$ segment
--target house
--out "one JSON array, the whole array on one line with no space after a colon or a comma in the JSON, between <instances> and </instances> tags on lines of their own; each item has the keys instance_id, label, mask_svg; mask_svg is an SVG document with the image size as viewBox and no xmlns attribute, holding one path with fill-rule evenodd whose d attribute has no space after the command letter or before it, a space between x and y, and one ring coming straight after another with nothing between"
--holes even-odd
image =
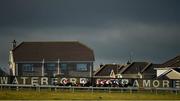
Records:
<instances>
[{"instance_id":1,"label":"house","mask_svg":"<svg viewBox=\"0 0 180 101\"><path fill-rule=\"evenodd\" d=\"M139 78L142 79L151 79L156 77L156 71L153 69L159 67L159 64L155 64L146 62L133 62L129 64L127 64L122 70L121 69L117 75L118 78L122 78L135 79Z\"/></svg>"},{"instance_id":2,"label":"house","mask_svg":"<svg viewBox=\"0 0 180 101\"><path fill-rule=\"evenodd\" d=\"M157 79L165 79L176 80L180 80L180 67L175 67L173 68L159 68L155 69L157 70Z\"/></svg>"},{"instance_id":3,"label":"house","mask_svg":"<svg viewBox=\"0 0 180 101\"><path fill-rule=\"evenodd\" d=\"M101 65L99 69L94 73L94 78L116 78L116 74L125 66L118 64L104 64L106 65Z\"/></svg>"},{"instance_id":4,"label":"house","mask_svg":"<svg viewBox=\"0 0 180 101\"><path fill-rule=\"evenodd\" d=\"M140 73L141 73L142 77L142 78L147 79L152 79L156 77L156 72L155 68L159 68L160 64L157 64L149 63L147 66L142 69Z\"/></svg>"},{"instance_id":5,"label":"house","mask_svg":"<svg viewBox=\"0 0 180 101\"><path fill-rule=\"evenodd\" d=\"M160 66L162 67L180 67L180 55L177 56L165 62Z\"/></svg>"},{"instance_id":6,"label":"house","mask_svg":"<svg viewBox=\"0 0 180 101\"><path fill-rule=\"evenodd\" d=\"M77 41L47 42L23 42L16 46L16 41L14 41L13 44L13 48L10 52L9 60L10 62L10 68L12 71L12 75L17 76L54 76L73 77L92 77L93 69L94 55L93 50L88 47L85 45Z\"/></svg>"},{"instance_id":7,"label":"house","mask_svg":"<svg viewBox=\"0 0 180 101\"><path fill-rule=\"evenodd\" d=\"M159 64L155 64L146 62L132 62L132 63L124 65L114 64L108 64L104 65L97 70L94 75L95 78L116 78L133 79L151 79L156 77L156 70L153 68L159 68L160 65Z\"/></svg>"},{"instance_id":8,"label":"house","mask_svg":"<svg viewBox=\"0 0 180 101\"><path fill-rule=\"evenodd\" d=\"M180 55L177 56L167 61L160 65L160 68L155 68L156 72L156 77L159 79L180 79Z\"/></svg>"}]
</instances>

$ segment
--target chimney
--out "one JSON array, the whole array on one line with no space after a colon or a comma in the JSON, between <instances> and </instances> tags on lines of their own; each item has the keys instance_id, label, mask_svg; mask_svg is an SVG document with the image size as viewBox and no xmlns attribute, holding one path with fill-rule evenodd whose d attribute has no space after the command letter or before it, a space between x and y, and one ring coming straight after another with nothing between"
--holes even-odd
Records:
<instances>
[{"instance_id":1,"label":"chimney","mask_svg":"<svg viewBox=\"0 0 180 101\"><path fill-rule=\"evenodd\" d=\"M15 48L17 43L16 40L13 40L12 45L13 50Z\"/></svg>"},{"instance_id":2,"label":"chimney","mask_svg":"<svg viewBox=\"0 0 180 101\"><path fill-rule=\"evenodd\" d=\"M131 64L130 60L129 62L128 60L127 65Z\"/></svg>"}]
</instances>

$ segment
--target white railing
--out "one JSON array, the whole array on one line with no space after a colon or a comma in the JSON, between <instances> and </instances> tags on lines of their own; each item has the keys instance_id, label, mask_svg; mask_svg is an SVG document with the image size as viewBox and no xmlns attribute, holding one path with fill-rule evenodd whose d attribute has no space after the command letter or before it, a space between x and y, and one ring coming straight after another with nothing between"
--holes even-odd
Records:
<instances>
[{"instance_id":1,"label":"white railing","mask_svg":"<svg viewBox=\"0 0 180 101\"><path fill-rule=\"evenodd\" d=\"M21 89L26 88L34 88L38 91L41 91L41 89L46 88L50 89L50 90L54 89L52 90L57 91L59 89L67 89L73 92L75 92L77 90L90 91L92 92L100 90L111 92L115 91L126 92L124 91L131 93L141 90L144 91L154 91L157 95L158 91L168 91L175 92L176 94L180 93L180 88L160 88L148 87L144 88L132 87L85 87L69 86L64 86L48 85L29 85L13 84L0 84L0 87L2 91L5 88L11 89L14 88L18 91Z\"/></svg>"}]
</instances>

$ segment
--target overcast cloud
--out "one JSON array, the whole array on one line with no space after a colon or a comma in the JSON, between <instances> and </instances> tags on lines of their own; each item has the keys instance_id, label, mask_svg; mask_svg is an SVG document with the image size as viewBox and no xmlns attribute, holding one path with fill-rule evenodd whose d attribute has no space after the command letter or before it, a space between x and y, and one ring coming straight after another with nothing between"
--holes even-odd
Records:
<instances>
[{"instance_id":1,"label":"overcast cloud","mask_svg":"<svg viewBox=\"0 0 180 101\"><path fill-rule=\"evenodd\" d=\"M106 63L123 63L123 64L127 62L131 53L134 61L147 61L157 63L161 63L175 56L180 54L180 44L179 40L180 36L180 1L176 0L0 0L0 44L1 48L0 53L0 66L7 67L8 63L8 53L11 46L11 41L15 39L19 42L26 41L58 41L77 40L87 45L94 50L96 60L95 64Z\"/></svg>"}]
</instances>

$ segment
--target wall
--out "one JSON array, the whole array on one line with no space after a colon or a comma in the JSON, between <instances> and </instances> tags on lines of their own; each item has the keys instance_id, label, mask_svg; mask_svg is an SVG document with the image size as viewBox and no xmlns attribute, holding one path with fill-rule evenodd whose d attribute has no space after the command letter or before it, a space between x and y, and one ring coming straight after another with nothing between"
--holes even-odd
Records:
<instances>
[{"instance_id":1,"label":"wall","mask_svg":"<svg viewBox=\"0 0 180 101\"><path fill-rule=\"evenodd\" d=\"M59 64L60 74L61 76L68 77L90 77L90 70L92 74L93 66L93 62L65 62L63 63L63 62ZM24 71L22 65L26 63L20 63L16 66L18 66L18 76L42 76L42 63L33 63L33 70L32 72ZM76 65L78 64L87 64L87 71L77 71ZM53 72L52 74L53 71L50 71L46 70L46 62L44 65L44 72L45 76L53 76ZM61 64L68 64L67 65L67 72L66 70L64 74L61 74ZM56 62L56 75L58 72L58 65Z\"/></svg>"}]
</instances>

